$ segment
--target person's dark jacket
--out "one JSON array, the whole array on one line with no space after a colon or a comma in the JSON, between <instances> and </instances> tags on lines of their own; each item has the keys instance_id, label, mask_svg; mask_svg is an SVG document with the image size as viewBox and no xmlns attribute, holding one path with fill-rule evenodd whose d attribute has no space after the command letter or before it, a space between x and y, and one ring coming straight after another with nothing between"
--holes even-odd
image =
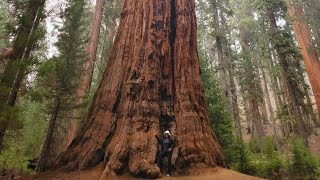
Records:
<instances>
[{"instance_id":1,"label":"person's dark jacket","mask_svg":"<svg viewBox=\"0 0 320 180\"><path fill-rule=\"evenodd\" d=\"M166 138L167 137L158 137L156 134L155 136L157 139L158 143L162 145L161 151L164 152L169 152L169 149L171 149L171 151L175 148L176 144L175 140L170 136Z\"/></svg>"}]
</instances>

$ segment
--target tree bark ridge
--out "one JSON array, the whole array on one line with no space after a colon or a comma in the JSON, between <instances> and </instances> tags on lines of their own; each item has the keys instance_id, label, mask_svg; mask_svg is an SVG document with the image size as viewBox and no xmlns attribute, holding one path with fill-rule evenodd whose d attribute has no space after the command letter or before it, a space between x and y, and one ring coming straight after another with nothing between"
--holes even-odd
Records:
<instances>
[{"instance_id":1,"label":"tree bark ridge","mask_svg":"<svg viewBox=\"0 0 320 180\"><path fill-rule=\"evenodd\" d=\"M173 165L180 172L186 172L189 167L197 166L210 167L220 165L226 167L225 158L212 130L209 123L207 110L204 99L204 92L200 78L200 69L197 48L195 5L194 1L186 0L156 0L125 0L120 25L109 59L106 71L92 103L87 121L79 136L74 139L67 151L61 154L55 166L67 170L81 169L94 166L102 162L106 166L103 176L111 174L120 174L127 170L134 175L152 178L158 177L160 170L153 165L156 158L158 147L157 141L154 135L159 133L166 129L170 129L177 141L177 146L173 152Z\"/></svg>"}]
</instances>

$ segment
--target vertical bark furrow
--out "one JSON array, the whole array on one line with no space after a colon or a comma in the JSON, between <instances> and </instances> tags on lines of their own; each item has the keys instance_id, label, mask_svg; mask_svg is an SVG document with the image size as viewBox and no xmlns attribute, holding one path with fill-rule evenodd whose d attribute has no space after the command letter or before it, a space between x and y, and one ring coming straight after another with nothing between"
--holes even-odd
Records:
<instances>
[{"instance_id":1,"label":"vertical bark furrow","mask_svg":"<svg viewBox=\"0 0 320 180\"><path fill-rule=\"evenodd\" d=\"M153 166L158 150L158 146L155 135L169 128L178 142L173 154L173 163L180 172L184 172L193 166L207 166L226 165L222 151L216 140L209 124L208 115L204 100L204 92L200 80L199 62L197 48L195 6L194 1L186 0L126 0L124 6L118 34L111 53L108 66L90 109L90 115L77 143L73 144L60 157L57 162L57 166L64 168L73 163L82 168L90 167L100 161L106 165L103 177L112 174L121 174L125 169L134 175L155 178L160 174L159 168ZM80 155L78 159L68 162L68 156ZM103 126L100 132L96 132L95 126ZM122 88L118 88L119 84L123 84Z\"/></svg>"}]
</instances>

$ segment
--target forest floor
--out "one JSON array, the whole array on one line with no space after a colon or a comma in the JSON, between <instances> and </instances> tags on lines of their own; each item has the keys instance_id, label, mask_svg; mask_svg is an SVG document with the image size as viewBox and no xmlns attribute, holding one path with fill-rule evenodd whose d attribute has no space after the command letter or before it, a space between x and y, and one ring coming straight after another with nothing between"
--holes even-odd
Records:
<instances>
[{"instance_id":1,"label":"forest floor","mask_svg":"<svg viewBox=\"0 0 320 180\"><path fill-rule=\"evenodd\" d=\"M316 128L318 129L314 129L312 133L308 138L308 142L310 151L315 155L320 156L320 128ZM245 143L249 143L251 138L251 134L248 134L245 128L242 131L243 135L243 139ZM266 134L267 135L272 136L273 133L272 128L271 126L264 126L264 131ZM246 127L246 125L244 124L241 126Z\"/></svg>"},{"instance_id":2,"label":"forest floor","mask_svg":"<svg viewBox=\"0 0 320 180\"><path fill-rule=\"evenodd\" d=\"M192 172L193 176L173 176L169 177L163 176L157 179L166 180L213 180L211 179L218 180L263 180L260 178L254 177L243 174L230 170L222 168L211 168L209 169L203 169L197 170ZM25 180L33 179L40 180L98 180L101 174L101 170L94 169L92 170L81 171L69 173L51 172L44 173L37 175L31 176L17 177L14 179ZM122 176L116 177L112 177L106 179L110 180L143 180L145 179L135 178L127 174Z\"/></svg>"}]
</instances>

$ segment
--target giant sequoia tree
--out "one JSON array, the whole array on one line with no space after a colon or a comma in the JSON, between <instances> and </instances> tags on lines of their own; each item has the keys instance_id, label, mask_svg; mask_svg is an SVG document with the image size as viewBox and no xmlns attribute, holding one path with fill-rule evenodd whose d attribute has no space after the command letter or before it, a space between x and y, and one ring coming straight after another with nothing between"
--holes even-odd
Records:
<instances>
[{"instance_id":1,"label":"giant sequoia tree","mask_svg":"<svg viewBox=\"0 0 320 180\"><path fill-rule=\"evenodd\" d=\"M166 129L170 129L177 140L177 145L173 153L173 161L175 168L181 172L185 172L188 168L196 166L213 167L218 165L226 166L225 158L212 130L208 118L208 114L204 99L204 93L200 78L200 71L197 47L197 32L194 0L125 0L118 31L103 79L94 97L86 123L83 128L64 153L59 156L55 167L67 170L72 170L95 166L101 163L105 166L104 175L115 173L119 174L127 170L135 176L156 177L160 174L158 167L153 166L158 150L157 141L154 135L159 134Z\"/></svg>"},{"instance_id":2,"label":"giant sequoia tree","mask_svg":"<svg viewBox=\"0 0 320 180\"><path fill-rule=\"evenodd\" d=\"M299 47L301 49L301 53L303 57L306 69L306 71L310 80L311 87L312 87L317 107L319 113L320 111L320 83L319 79L320 71L320 63L318 54L316 48L313 46L311 33L308 24L305 22L304 17L304 12L301 5L297 2L293 2L285 1L287 2L288 12L289 15L292 19L292 24Z\"/></svg>"}]
</instances>

